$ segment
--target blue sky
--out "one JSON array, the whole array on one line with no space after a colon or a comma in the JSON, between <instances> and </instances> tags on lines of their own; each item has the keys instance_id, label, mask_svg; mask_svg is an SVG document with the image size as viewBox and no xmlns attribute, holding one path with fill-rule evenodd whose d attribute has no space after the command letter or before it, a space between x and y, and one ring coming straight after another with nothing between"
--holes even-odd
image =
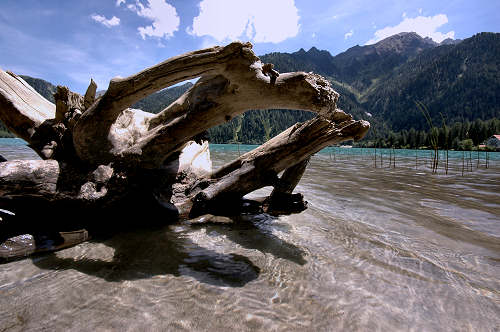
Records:
<instances>
[{"instance_id":1,"label":"blue sky","mask_svg":"<svg viewBox=\"0 0 500 332\"><path fill-rule=\"evenodd\" d=\"M440 41L445 38L463 39L483 31L500 32L500 1L482 0L464 1L327 0L103 0L0 0L0 69L45 79L55 84L65 85L83 94L92 76L102 90L113 76L127 76L178 54L214 45L224 45L235 39L252 42L257 55L276 51L293 52L303 48L307 50L313 46L330 51L334 55L356 45L365 45L402 31L413 31Z\"/></svg>"}]
</instances>

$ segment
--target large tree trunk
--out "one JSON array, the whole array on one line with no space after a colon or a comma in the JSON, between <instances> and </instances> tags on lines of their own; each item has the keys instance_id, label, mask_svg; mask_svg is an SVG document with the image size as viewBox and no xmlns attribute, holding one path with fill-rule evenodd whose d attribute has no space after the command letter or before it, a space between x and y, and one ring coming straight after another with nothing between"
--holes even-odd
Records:
<instances>
[{"instance_id":1,"label":"large tree trunk","mask_svg":"<svg viewBox=\"0 0 500 332\"><path fill-rule=\"evenodd\" d=\"M58 87L55 95L56 105L46 100L24 81L13 73L0 71L0 118L10 130L29 143L42 159L34 161L6 161L0 163L0 209L14 211L16 218L8 218L12 235L17 226L30 224L35 215L50 215L51 222L38 223L38 229L52 225L66 231L80 227L103 211L126 215L138 205L149 211L160 209L171 218L191 218L208 213L226 214L237 213L244 205L238 204L246 194L265 186L274 186L273 194L260 206L268 211L295 212L307 207L301 196L292 194L304 171L311 155L332 144L363 137L369 128L369 122L353 120L351 116L336 108L338 94L332 90L328 81L316 74L302 72L279 74L268 64L263 65L251 49L252 44L235 42L223 47L215 47L180 55L127 78L112 79L104 96L95 99L97 85L92 81L84 97L64 87ZM303 123L298 123L256 149L212 172L208 142L197 143L192 140L201 133L250 109L299 109L317 113L317 117ZM199 77L195 85L157 115L129 108L133 104L148 95L179 82ZM69 216L81 215L79 222L73 222ZM229 200L233 209L227 210Z\"/></svg>"}]
</instances>

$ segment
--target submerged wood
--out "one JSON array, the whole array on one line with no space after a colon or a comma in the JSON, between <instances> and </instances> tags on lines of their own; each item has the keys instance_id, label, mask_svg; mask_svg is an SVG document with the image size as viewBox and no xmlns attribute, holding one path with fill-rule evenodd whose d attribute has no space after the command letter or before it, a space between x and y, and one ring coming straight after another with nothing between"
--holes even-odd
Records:
<instances>
[{"instance_id":1,"label":"submerged wood","mask_svg":"<svg viewBox=\"0 0 500 332\"><path fill-rule=\"evenodd\" d=\"M292 192L306 169L309 158L324 147L347 140L363 138L369 128L369 122L357 120L335 107L339 96L324 78L311 72L277 73L271 64L263 64L253 52L251 43L234 42L224 47L214 47L179 55L129 77L112 79L105 94L96 98L97 86L92 79L85 97L59 86L55 95L55 105L46 100L17 75L0 70L0 118L11 131L28 142L29 146L38 153L42 160L24 161L7 161L0 163L0 208L12 211L17 215L7 224L26 223L34 216L49 211L51 217L74 215L80 213L89 218L104 211L119 211L122 217L137 206L147 207L147 211L160 208L169 219L188 219L207 214L230 215L249 207L282 213L302 211L307 205L302 196ZM210 153L206 142L195 142L197 136L212 127L230 120L250 109L299 109L317 113L316 117L303 123L298 123L254 150L243 155L215 171L211 169ZM183 81L199 77L198 82L158 115L129 108L134 103L155 92ZM267 200L253 203L243 200L243 196L264 186L274 186L273 192ZM60 217L54 225L67 227L64 231L75 230L82 225Z\"/></svg>"}]
</instances>

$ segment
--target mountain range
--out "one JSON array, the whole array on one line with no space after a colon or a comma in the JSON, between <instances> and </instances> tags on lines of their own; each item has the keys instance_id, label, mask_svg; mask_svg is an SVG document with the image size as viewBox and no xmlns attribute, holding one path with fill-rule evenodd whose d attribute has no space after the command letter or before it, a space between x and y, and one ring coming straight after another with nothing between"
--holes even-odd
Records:
<instances>
[{"instance_id":1,"label":"mountain range","mask_svg":"<svg viewBox=\"0 0 500 332\"><path fill-rule=\"evenodd\" d=\"M302 71L313 71L327 78L341 95L338 107L352 114L356 118L369 120L373 125L367 139L386 136L390 133L413 129L417 130L429 130L429 121L438 126L444 122L450 125L459 122L500 118L500 33L480 33L463 40L448 39L438 44L429 38L423 38L412 31L391 36L373 45L355 46L335 56L326 51L313 47L307 51L303 49L293 53L271 53L260 56L263 63L273 63L279 72ZM312 117L311 113L301 111L281 110L256 110L248 112L220 126L210 129L208 134L211 141L217 143L237 142L255 144L261 143L298 121L303 121ZM188 89L193 84L186 84L162 90L140 101L133 107L157 113ZM24 76L25 80L46 97L51 99L55 88L51 83ZM430 115L427 120L423 113L424 109Z\"/></svg>"},{"instance_id":2,"label":"mountain range","mask_svg":"<svg viewBox=\"0 0 500 332\"><path fill-rule=\"evenodd\" d=\"M443 116L448 123L467 120L472 121L478 118L485 120L500 116L500 33L481 33L461 41L446 40L439 44L412 32L398 34L387 38L373 45L355 46L333 57L326 51L321 51L313 47L307 52L302 49L294 53L273 53L261 56L262 61L274 63L278 71L288 71L302 68L307 71L314 71L329 78L333 86L341 95L339 106L357 117L370 120L380 127L396 131L413 128L420 130L427 128L428 124L420 109L416 106L417 102L425 105L434 123L440 124Z\"/></svg>"}]
</instances>

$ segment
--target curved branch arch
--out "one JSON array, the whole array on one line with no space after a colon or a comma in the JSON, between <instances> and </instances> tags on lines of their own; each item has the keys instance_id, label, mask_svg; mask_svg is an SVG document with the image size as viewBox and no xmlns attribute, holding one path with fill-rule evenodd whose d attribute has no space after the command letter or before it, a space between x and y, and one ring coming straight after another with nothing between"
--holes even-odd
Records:
<instances>
[{"instance_id":1,"label":"curved branch arch","mask_svg":"<svg viewBox=\"0 0 500 332\"><path fill-rule=\"evenodd\" d=\"M188 218L208 212L224 213L222 208L227 201L238 202L247 193L268 185L276 187L269 202L292 200L295 209L306 206L301 197L291 195L305 169L310 156L325 147L346 140L363 138L370 126L367 121L357 121L336 107L339 96L324 78L313 73L298 72L280 74L274 70L272 64L263 64L253 52L251 43L235 42L223 47L214 47L179 55L129 77L112 79L105 94L96 100L96 84L92 81L84 97L64 87L57 87L55 105L47 101L17 75L0 70L0 119L17 135L25 140L44 160L28 161L8 161L0 163L0 207L13 210L20 215L30 216L31 211L21 208L29 204L38 208L85 209L94 213L103 209L128 210L130 201L154 201L157 206L179 218ZM198 144L191 140L199 134L251 109L295 109L315 112L318 116L308 121L296 124L257 148L211 173L210 162L208 143ZM129 108L147 95L196 76L200 78L189 90L157 115ZM56 211L62 215L69 211ZM285 170L283 177L277 175Z\"/></svg>"}]
</instances>

